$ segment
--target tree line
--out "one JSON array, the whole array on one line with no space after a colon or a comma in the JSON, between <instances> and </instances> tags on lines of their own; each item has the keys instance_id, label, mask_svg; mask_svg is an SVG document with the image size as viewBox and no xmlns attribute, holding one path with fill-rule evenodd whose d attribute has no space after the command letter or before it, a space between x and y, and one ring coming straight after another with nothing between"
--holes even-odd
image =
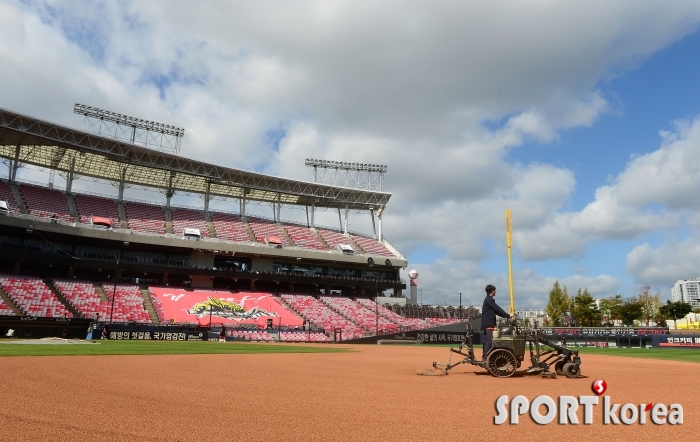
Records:
<instances>
[{"instance_id":1,"label":"tree line","mask_svg":"<svg viewBox=\"0 0 700 442\"><path fill-rule=\"evenodd\" d=\"M664 305L660 300L660 292L651 295L649 286L643 286L636 295L626 298L619 295L601 299L598 306L594 297L585 289L579 288L577 294L573 296L569 294L566 286L561 286L557 280L549 294L549 300L545 311L548 317L545 326L559 326L608 327L613 326L618 322L625 326L657 324L659 326L666 326L666 320L678 321L694 310L689 303L668 301Z\"/></svg>"}]
</instances>

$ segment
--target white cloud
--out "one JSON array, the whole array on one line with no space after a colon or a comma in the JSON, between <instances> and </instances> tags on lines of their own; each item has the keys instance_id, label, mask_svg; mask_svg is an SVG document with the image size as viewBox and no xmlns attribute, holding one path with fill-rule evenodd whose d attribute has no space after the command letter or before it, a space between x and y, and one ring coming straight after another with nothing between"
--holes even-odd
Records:
<instances>
[{"instance_id":1,"label":"white cloud","mask_svg":"<svg viewBox=\"0 0 700 442\"><path fill-rule=\"evenodd\" d=\"M679 121L674 124L676 130L672 132L665 131L661 132L664 142L660 149L632 160L617 180L616 186L620 201L630 206L644 207L650 204L661 205L671 209L699 208L700 202L695 193L700 186L700 176L697 172L700 168L700 117L692 121Z\"/></svg>"},{"instance_id":2,"label":"white cloud","mask_svg":"<svg viewBox=\"0 0 700 442\"><path fill-rule=\"evenodd\" d=\"M681 241L669 240L655 248L648 243L641 244L628 253L626 259L626 271L634 276L637 284L648 284L655 287L662 287L665 292L670 292L671 287L677 280L694 278L700 276L700 269L698 265L700 261L700 237L694 236Z\"/></svg>"},{"instance_id":3,"label":"white cloud","mask_svg":"<svg viewBox=\"0 0 700 442\"><path fill-rule=\"evenodd\" d=\"M76 100L152 120L184 126L183 155L211 162L309 180L311 176L302 159L309 157L388 164L387 182L394 196L385 214L385 234L404 253L427 243L447 250L446 281L457 283L458 273L489 256L484 240L503 250L503 210L509 206L516 214L516 251L524 259L550 259L584 254L587 240L627 238L673 224L673 214L647 209L649 203L666 205L669 210L684 207L697 185L693 173L696 123L669 136L660 152L633 160L613 185L600 188L594 201L578 214L561 211L575 190L575 175L564 166L512 163L507 153L528 141L552 143L562 128L589 126L611 106L596 84L628 70L655 52L695 30L700 14L698 2L640 3L636 1L571 3L512 3L507 5L485 2L427 4L419 1L361 3L349 1L282 2L203 2L172 5L166 2L93 2L77 9L73 2L59 0L42 3L0 3L0 106L77 127L81 121L70 112ZM351 218L351 227L369 228L369 216ZM544 282L533 275L532 304ZM278 147L269 141L270 130L283 134ZM324 223L335 225L333 212L319 215ZM613 286L603 275L590 282Z\"/></svg>"}]
</instances>

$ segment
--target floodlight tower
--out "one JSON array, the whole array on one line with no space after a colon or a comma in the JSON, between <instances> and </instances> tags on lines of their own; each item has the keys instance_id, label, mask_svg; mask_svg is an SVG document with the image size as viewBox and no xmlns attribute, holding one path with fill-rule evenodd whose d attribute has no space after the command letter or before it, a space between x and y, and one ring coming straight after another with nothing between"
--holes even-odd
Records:
<instances>
[{"instance_id":1,"label":"floodlight tower","mask_svg":"<svg viewBox=\"0 0 700 442\"><path fill-rule=\"evenodd\" d=\"M181 146L181 142L185 129L174 126L141 119L94 107L82 104L74 103L74 114L84 115L84 129L102 135L106 135L116 139L120 139L133 144L138 144L148 147L153 147L163 151L178 154Z\"/></svg>"},{"instance_id":2,"label":"floodlight tower","mask_svg":"<svg viewBox=\"0 0 700 442\"><path fill-rule=\"evenodd\" d=\"M334 186L363 190L384 192L384 177L387 171L387 165L367 164L315 159L305 159L305 166L313 168L313 182ZM382 227L381 218L383 207L373 208L370 209L375 239L382 241ZM341 229L347 234L348 230L348 208L345 207L345 223L342 218L340 207L338 211ZM375 215L378 220L378 232L375 223ZM312 206L312 220L314 209Z\"/></svg>"}]
</instances>

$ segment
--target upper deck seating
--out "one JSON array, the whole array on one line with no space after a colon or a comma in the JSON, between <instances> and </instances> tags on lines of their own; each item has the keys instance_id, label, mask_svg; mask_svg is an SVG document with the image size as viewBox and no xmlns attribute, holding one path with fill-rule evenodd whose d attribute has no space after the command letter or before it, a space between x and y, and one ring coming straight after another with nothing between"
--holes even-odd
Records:
<instances>
[{"instance_id":1,"label":"upper deck seating","mask_svg":"<svg viewBox=\"0 0 700 442\"><path fill-rule=\"evenodd\" d=\"M332 250L336 250L338 244L342 244L351 245L353 248L357 248L353 244L350 238L340 233L334 231L323 229L317 229L320 234L324 240L330 247ZM360 250L356 250L356 252L360 253Z\"/></svg>"},{"instance_id":2,"label":"upper deck seating","mask_svg":"<svg viewBox=\"0 0 700 442\"><path fill-rule=\"evenodd\" d=\"M171 214L172 219L173 233L177 235L182 235L184 228L190 228L199 229L202 236L204 237L208 237L209 233L206 220L203 212L195 211L196 210L183 209L177 208L179 209L172 209Z\"/></svg>"},{"instance_id":3,"label":"upper deck seating","mask_svg":"<svg viewBox=\"0 0 700 442\"><path fill-rule=\"evenodd\" d=\"M284 226L290 237L296 246L309 249L320 250L329 250L320 240L315 232L309 228L295 225L286 225Z\"/></svg>"},{"instance_id":4,"label":"upper deck seating","mask_svg":"<svg viewBox=\"0 0 700 442\"><path fill-rule=\"evenodd\" d=\"M371 312L363 306L348 298L328 296L322 296L321 300L345 316L369 330L373 330L377 329L382 333L398 331L398 326L385 318L376 314L374 311Z\"/></svg>"},{"instance_id":5,"label":"upper deck seating","mask_svg":"<svg viewBox=\"0 0 700 442\"><path fill-rule=\"evenodd\" d=\"M75 204L79 214L81 223L90 223L93 216L108 218L111 220L113 228L120 228L118 210L115 201L105 198L104 198L79 194L74 197Z\"/></svg>"},{"instance_id":6,"label":"upper deck seating","mask_svg":"<svg viewBox=\"0 0 700 442\"><path fill-rule=\"evenodd\" d=\"M27 316L71 318L73 317L72 313L65 307L44 282L39 277L30 277L26 276L22 277L11 275L0 275L0 285L7 294L21 311Z\"/></svg>"},{"instance_id":7,"label":"upper deck seating","mask_svg":"<svg viewBox=\"0 0 700 442\"><path fill-rule=\"evenodd\" d=\"M9 184L4 181L0 180L0 200L6 201L8 205L9 210L15 212L17 211L17 204Z\"/></svg>"},{"instance_id":8,"label":"upper deck seating","mask_svg":"<svg viewBox=\"0 0 700 442\"><path fill-rule=\"evenodd\" d=\"M241 217L235 215L218 213L212 213L211 218L217 237L226 240L240 242L249 242L250 238L241 218Z\"/></svg>"},{"instance_id":9,"label":"upper deck seating","mask_svg":"<svg viewBox=\"0 0 700 442\"><path fill-rule=\"evenodd\" d=\"M125 206L125 211L129 227L133 230L137 231L161 234L165 234L165 229L164 212L162 207L128 202Z\"/></svg>"},{"instance_id":10,"label":"upper deck seating","mask_svg":"<svg viewBox=\"0 0 700 442\"><path fill-rule=\"evenodd\" d=\"M266 243L266 237L274 236L279 238L284 246L288 246L289 242L281 232L278 226L273 222L268 220L257 218L248 218L248 222L253 232L257 242L262 243Z\"/></svg>"},{"instance_id":11,"label":"upper deck seating","mask_svg":"<svg viewBox=\"0 0 700 442\"><path fill-rule=\"evenodd\" d=\"M64 194L57 190L22 184L19 189L26 207L30 214L42 218L52 218L55 213L57 220L69 222L73 221L68 204L67 200Z\"/></svg>"},{"instance_id":12,"label":"upper deck seating","mask_svg":"<svg viewBox=\"0 0 700 442\"><path fill-rule=\"evenodd\" d=\"M281 294L281 297L291 306L298 311L317 326L329 332L333 332L336 327L342 328L342 339L345 340L361 337L365 334L365 330L361 327L330 309L330 308L321 302L309 295L292 294Z\"/></svg>"},{"instance_id":13,"label":"upper deck seating","mask_svg":"<svg viewBox=\"0 0 700 442\"><path fill-rule=\"evenodd\" d=\"M367 238L362 236L352 235L353 240L363 249L366 253L376 255L390 257L395 257L395 255L381 243L373 239Z\"/></svg>"}]
</instances>

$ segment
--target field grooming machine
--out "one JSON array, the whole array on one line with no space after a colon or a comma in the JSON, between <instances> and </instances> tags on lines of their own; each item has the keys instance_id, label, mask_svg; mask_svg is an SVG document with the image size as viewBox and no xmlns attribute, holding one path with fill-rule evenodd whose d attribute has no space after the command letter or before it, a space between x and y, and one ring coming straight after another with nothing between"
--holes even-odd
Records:
<instances>
[{"instance_id":1,"label":"field grooming machine","mask_svg":"<svg viewBox=\"0 0 700 442\"><path fill-rule=\"evenodd\" d=\"M523 327L520 320L511 319L499 323L494 332L493 346L484 360L477 360L474 354L472 326L468 323L465 337L458 348L450 348L450 358L447 364L433 362L433 369L442 370L442 375L447 375L449 370L459 365L469 364L484 368L494 377L505 378L513 376L524 360L526 345L529 349L530 365L526 371L527 375L538 373L543 377L555 378L557 374L571 378L579 378L581 361L578 350L571 350L550 340L537 326L531 327ZM454 353L464 358L454 363L450 363Z\"/></svg>"}]
</instances>

